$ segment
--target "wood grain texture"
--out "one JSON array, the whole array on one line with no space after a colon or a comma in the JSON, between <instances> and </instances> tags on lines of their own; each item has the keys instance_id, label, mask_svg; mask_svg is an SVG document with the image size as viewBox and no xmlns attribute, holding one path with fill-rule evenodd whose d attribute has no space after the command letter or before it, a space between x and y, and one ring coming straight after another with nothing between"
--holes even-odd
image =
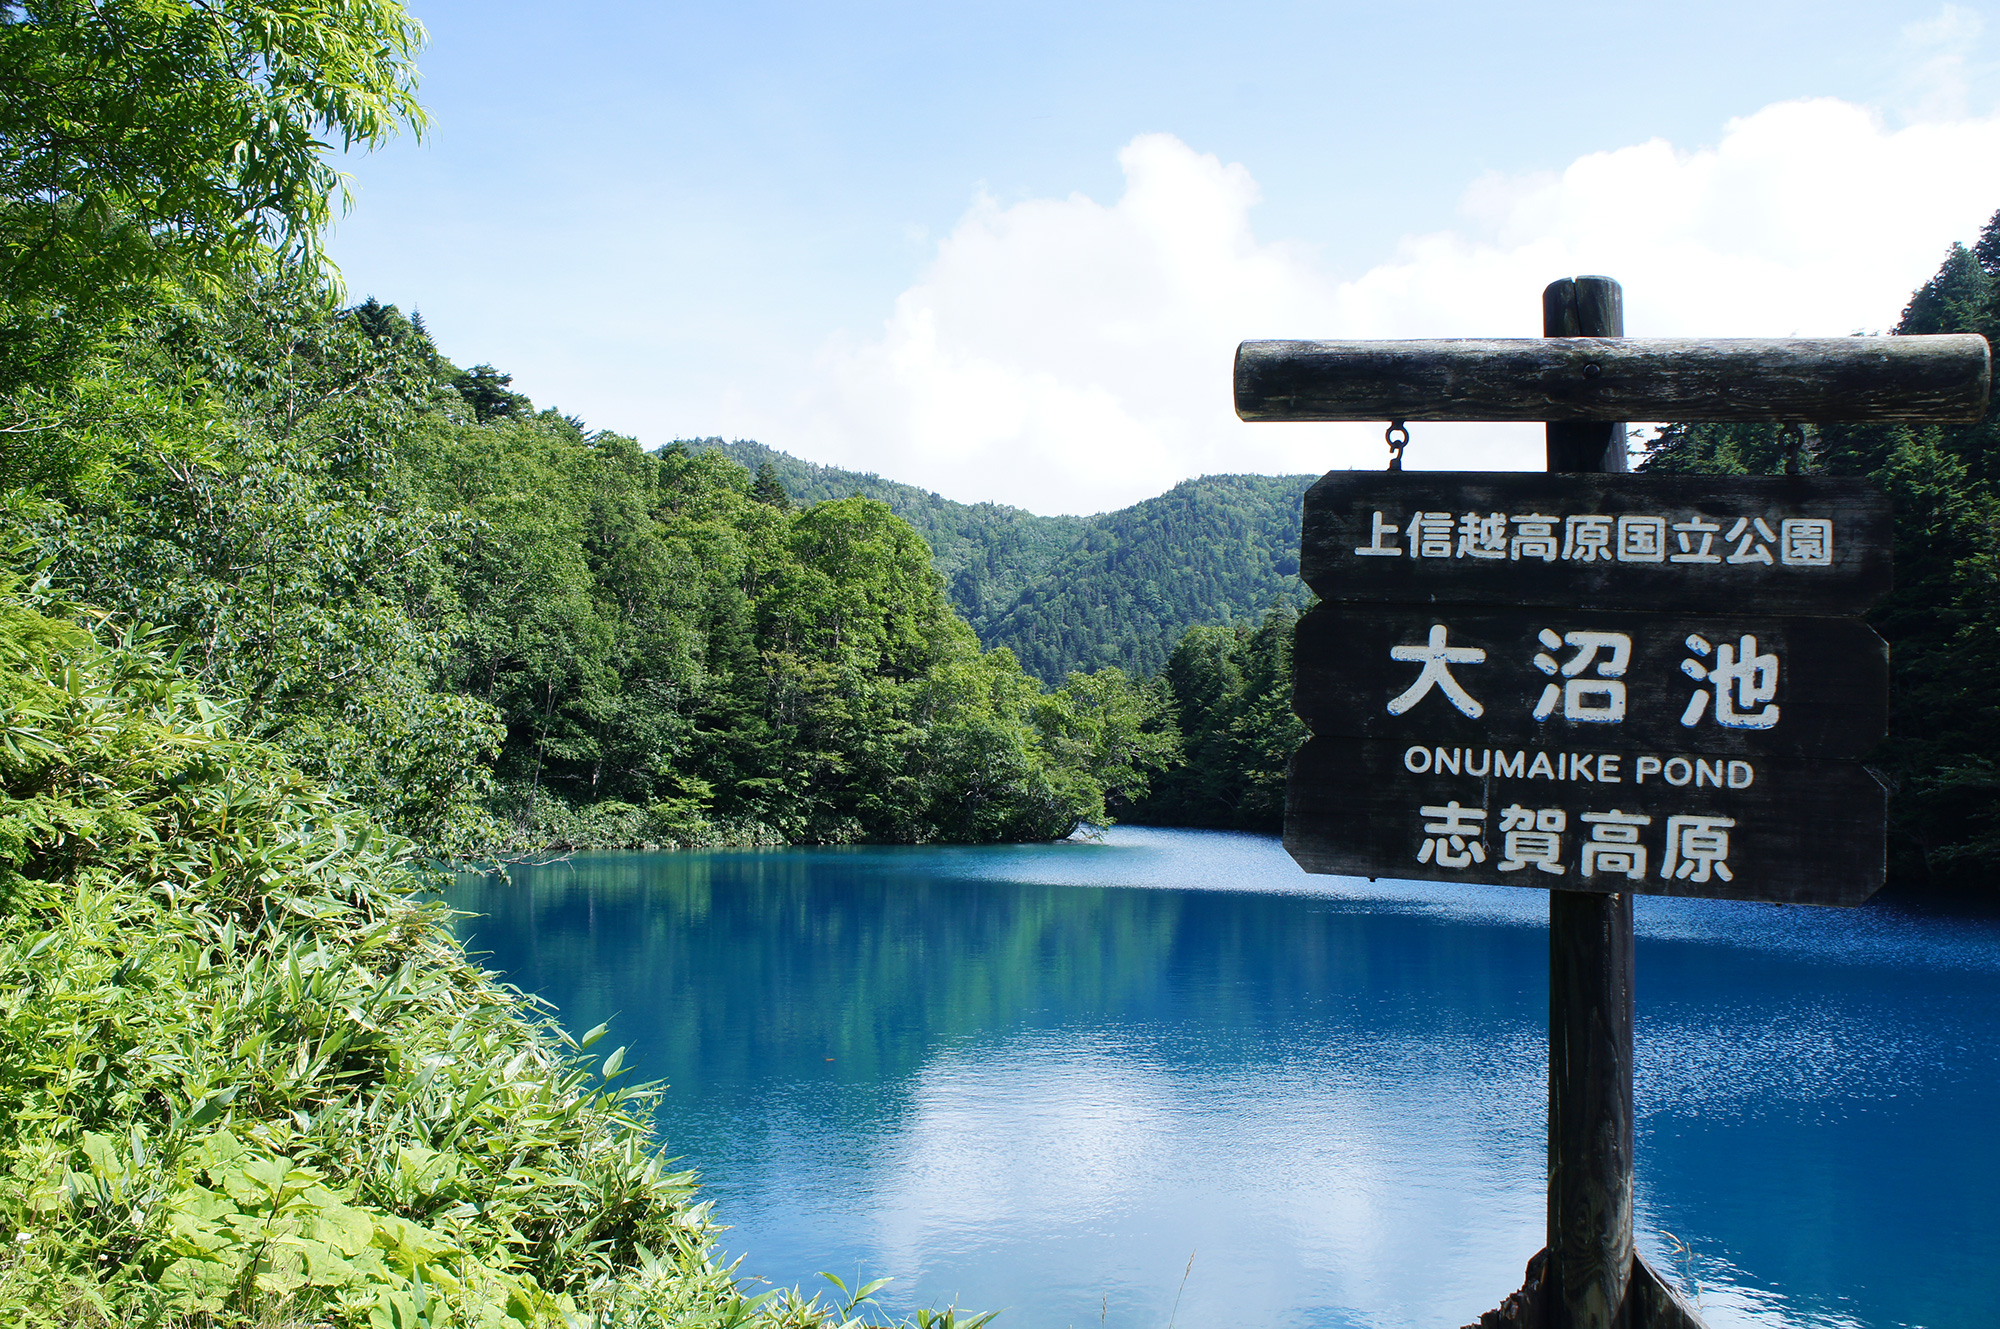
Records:
<instances>
[{"instance_id":1,"label":"wood grain texture","mask_svg":"<svg viewBox=\"0 0 2000 1329\"><path fill-rule=\"evenodd\" d=\"M1594 895L1556 890L1550 893L1550 986L1547 1234L1550 1320L1567 1329L1613 1329L1627 1293L1633 1251L1630 1215L1633 1195L1631 1009L1634 959L1631 894ZM1543 293L1545 337L1623 337L1622 287L1607 277L1585 277L1552 282ZM1629 469L1622 422L1552 421L1546 425L1546 469L1551 472L1623 473ZM1604 1038L1607 1017L1619 1036Z\"/></svg>"},{"instance_id":2,"label":"wood grain texture","mask_svg":"<svg viewBox=\"0 0 2000 1329\"><path fill-rule=\"evenodd\" d=\"M1908 421L1971 422L1985 414L1990 382L1990 351L1984 338L1974 335L1719 340L1592 337L1385 341L1245 341L1237 349L1234 376L1236 412L1245 421Z\"/></svg>"},{"instance_id":3,"label":"wood grain texture","mask_svg":"<svg viewBox=\"0 0 2000 1329\"><path fill-rule=\"evenodd\" d=\"M1622 1325L1633 1263L1633 961L1632 894L1595 897L1558 889L1550 897L1550 1027L1547 1226L1549 1250L1559 1253L1550 1266L1547 1298L1555 1323L1575 1329L1610 1329Z\"/></svg>"},{"instance_id":4,"label":"wood grain texture","mask_svg":"<svg viewBox=\"0 0 2000 1329\"><path fill-rule=\"evenodd\" d=\"M1863 478L1822 476L1735 476L1337 471L1317 481L1304 498L1300 574L1323 601L1415 604L1512 604L1586 609L1719 610L1784 616L1860 613L1886 593L1892 585L1890 505L1878 487ZM1586 561L1560 555L1550 562L1512 544L1522 528L1514 519L1530 515L1548 516L1567 543L1569 518L1592 515L1618 519L1661 517L1666 546L1658 563L1611 557ZM1508 516L1505 558L1461 557L1455 533L1449 558L1411 557L1408 524L1418 511L1447 514L1456 526L1466 514ZM1729 562L1742 545L1724 540L1738 520L1761 520L1780 537L1787 519L1833 520L1829 566L1787 566L1782 551L1746 525L1750 557L1769 547L1771 562ZM1698 520L1717 526L1707 549L1717 562L1674 562L1682 549L1672 525ZM1380 542L1399 550L1392 557L1357 553L1376 544L1377 516L1389 532ZM1707 537L1691 533L1689 550L1699 554Z\"/></svg>"},{"instance_id":5,"label":"wood grain texture","mask_svg":"<svg viewBox=\"0 0 2000 1329\"><path fill-rule=\"evenodd\" d=\"M1706 1329L1697 1313L1672 1286L1635 1253L1626 1296L1626 1322L1629 1329Z\"/></svg>"},{"instance_id":6,"label":"wood grain texture","mask_svg":"<svg viewBox=\"0 0 2000 1329\"><path fill-rule=\"evenodd\" d=\"M1294 710L1315 734L1450 746L1620 746L1702 756L1855 759L1869 752L1886 734L1890 661L1886 643L1859 619L1818 618L1775 619L1719 613L1699 616L1551 610L1487 610L1321 604L1304 615L1296 626ZM1756 655L1775 658L1774 722L1767 729L1718 725L1715 684L1690 678L1682 664L1715 665L1720 651L1699 654L1686 643L1696 633L1712 648L1726 646L1740 658L1746 636L1754 638ZM1436 686L1397 715L1387 708L1419 679L1421 664L1392 659L1392 649L1426 645L1433 626L1445 625L1450 649L1483 651L1483 661L1451 666L1453 679L1483 710L1469 716ZM1549 649L1539 635L1542 631L1616 633L1629 641L1629 654L1615 678L1599 675L1616 661L1616 649L1568 643ZM1585 659L1573 701L1566 677L1548 675L1534 663L1538 654L1560 666ZM1695 694L1705 694L1693 725L1682 723ZM1557 692L1544 720L1534 714L1550 688ZM1607 721L1615 684L1620 720ZM1744 697L1739 687L1727 692L1732 711Z\"/></svg>"},{"instance_id":7,"label":"wood grain texture","mask_svg":"<svg viewBox=\"0 0 2000 1329\"><path fill-rule=\"evenodd\" d=\"M1639 783L1635 751L1616 751L1615 781L1602 780L1608 747L1524 749L1516 776L1511 747L1495 762L1490 748L1459 754L1457 772L1433 769L1415 773L1405 765L1410 746L1377 740L1315 737L1293 759L1287 794L1285 846L1307 872L1365 877L1479 883L1607 894L1621 892L1840 906L1859 905L1882 886L1885 864L1886 791L1863 767L1843 762L1756 760L1754 782L1746 789L1719 787L1691 760L1688 783L1676 787L1656 774ZM1711 870L1706 881L1663 872L1672 816L1727 817L1729 880ZM1582 821L1583 815L1615 812L1652 818L1637 830L1647 860L1639 880L1603 870L1584 876L1582 852L1601 824ZM1503 872L1506 844L1500 825L1506 808L1563 811L1557 874L1532 865ZM1430 825L1447 824L1420 812L1423 806L1445 807L1452 801L1487 815L1467 822L1480 828L1481 859L1443 869L1419 859ZM1547 756L1551 775L1534 775L1536 750ZM1580 763L1593 778L1559 778L1553 771L1575 772Z\"/></svg>"},{"instance_id":8,"label":"wood grain texture","mask_svg":"<svg viewBox=\"0 0 2000 1329\"><path fill-rule=\"evenodd\" d=\"M1557 279L1546 287L1542 295L1544 338L1622 336L1624 328L1622 286L1615 279L1600 276Z\"/></svg>"},{"instance_id":9,"label":"wood grain texture","mask_svg":"<svg viewBox=\"0 0 2000 1329\"><path fill-rule=\"evenodd\" d=\"M1619 1329L1706 1329L1697 1312L1635 1250L1626 1284L1624 1319ZM1547 1246L1530 1258L1522 1287L1502 1300L1499 1306L1482 1314L1476 1322L1462 1329L1552 1329L1553 1319L1548 1309L1550 1262Z\"/></svg>"},{"instance_id":10,"label":"wood grain texture","mask_svg":"<svg viewBox=\"0 0 2000 1329\"><path fill-rule=\"evenodd\" d=\"M1588 276L1552 282L1543 293L1544 337L1622 338L1624 334L1622 287L1614 279ZM1546 469L1551 472L1628 472L1629 462L1624 421L1551 421L1546 427Z\"/></svg>"}]
</instances>

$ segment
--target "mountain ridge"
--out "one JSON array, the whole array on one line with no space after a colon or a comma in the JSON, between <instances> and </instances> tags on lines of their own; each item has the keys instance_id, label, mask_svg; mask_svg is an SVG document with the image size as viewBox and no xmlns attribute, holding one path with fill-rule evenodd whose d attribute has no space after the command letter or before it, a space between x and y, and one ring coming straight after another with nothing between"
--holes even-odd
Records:
<instances>
[{"instance_id":1,"label":"mountain ridge","mask_svg":"<svg viewBox=\"0 0 2000 1329\"><path fill-rule=\"evenodd\" d=\"M1129 507L1085 517L1047 517L997 503L966 504L875 474L814 463L754 441L707 438L679 442L690 449L717 451L755 471L766 464L794 502L809 503L857 495L882 501L925 537L951 600L987 647L1008 646L1029 672L1054 685L1070 672L1116 666L1134 674L1155 674L1189 627L1257 622L1275 602L1302 603L1310 596L1296 576L1301 497L1317 476L1232 474L1197 477Z\"/></svg>"}]
</instances>

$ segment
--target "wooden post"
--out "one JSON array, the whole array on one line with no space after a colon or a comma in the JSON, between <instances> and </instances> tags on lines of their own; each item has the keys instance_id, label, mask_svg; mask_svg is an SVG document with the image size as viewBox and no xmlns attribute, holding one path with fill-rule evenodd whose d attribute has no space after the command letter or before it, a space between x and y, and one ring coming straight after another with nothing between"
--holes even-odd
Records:
<instances>
[{"instance_id":1,"label":"wooden post","mask_svg":"<svg viewBox=\"0 0 2000 1329\"><path fill-rule=\"evenodd\" d=\"M1550 1256L1546 1303L1550 1329L1619 1329L1634 1261L1633 1228L1633 910L1631 893L1600 894L1552 889L1550 896L1550 1004L1547 1237ZM1544 292L1545 336L1622 337L1622 288L1608 277L1584 277L1552 283ZM1584 421L1547 424L1547 469L1552 472L1628 471L1624 423Z\"/></svg>"},{"instance_id":2,"label":"wooden post","mask_svg":"<svg viewBox=\"0 0 2000 1329\"><path fill-rule=\"evenodd\" d=\"M1612 278L1584 277L1553 282L1543 291L1544 337L1623 337L1622 288ZM1547 425L1547 470L1551 472L1628 472L1624 423L1583 421L1551 423Z\"/></svg>"}]
</instances>

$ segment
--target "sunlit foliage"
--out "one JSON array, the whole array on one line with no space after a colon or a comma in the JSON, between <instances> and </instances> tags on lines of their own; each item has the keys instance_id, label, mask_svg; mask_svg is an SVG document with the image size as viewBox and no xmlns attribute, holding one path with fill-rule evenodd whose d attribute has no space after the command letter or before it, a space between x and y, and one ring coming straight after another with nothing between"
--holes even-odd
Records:
<instances>
[{"instance_id":1,"label":"sunlit foliage","mask_svg":"<svg viewBox=\"0 0 2000 1329\"><path fill-rule=\"evenodd\" d=\"M692 1179L667 1167L643 1126L646 1091L620 1086L618 1053L595 1066L526 999L466 963L439 907L421 902L407 846L332 801L273 748L237 737L238 706L206 697L151 640L98 621L95 638L59 603L0 584L0 681L8 716L0 740L0 1173L0 1314L9 1324L268 1323L287 1315L358 1325L555 1324L564 1312L596 1312L603 1323L816 1320L785 1303L746 1304L712 1254L706 1209L691 1204Z\"/></svg>"}]
</instances>

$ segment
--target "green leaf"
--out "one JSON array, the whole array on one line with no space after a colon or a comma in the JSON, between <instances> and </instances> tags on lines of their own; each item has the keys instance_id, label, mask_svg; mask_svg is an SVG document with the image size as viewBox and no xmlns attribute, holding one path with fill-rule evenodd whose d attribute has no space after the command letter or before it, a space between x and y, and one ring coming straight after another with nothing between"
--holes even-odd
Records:
<instances>
[{"instance_id":1,"label":"green leaf","mask_svg":"<svg viewBox=\"0 0 2000 1329\"><path fill-rule=\"evenodd\" d=\"M233 1103L239 1091L233 1087L207 1095L196 1104L185 1117L178 1118L173 1124L176 1129L199 1130L222 1115Z\"/></svg>"}]
</instances>

